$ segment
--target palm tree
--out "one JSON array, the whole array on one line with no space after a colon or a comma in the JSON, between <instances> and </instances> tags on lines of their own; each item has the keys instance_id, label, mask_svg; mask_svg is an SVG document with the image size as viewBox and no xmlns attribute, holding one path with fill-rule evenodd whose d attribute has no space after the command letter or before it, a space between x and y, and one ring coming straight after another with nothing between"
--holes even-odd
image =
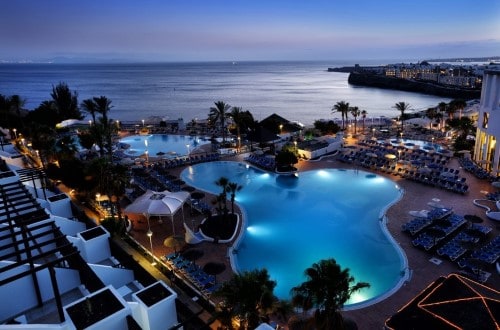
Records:
<instances>
[{"instance_id":1,"label":"palm tree","mask_svg":"<svg viewBox=\"0 0 500 330\"><path fill-rule=\"evenodd\" d=\"M12 109L19 118L21 118L21 111L26 102L26 100L18 95L16 94L17 95L12 95L10 98L10 104Z\"/></svg>"},{"instance_id":2,"label":"palm tree","mask_svg":"<svg viewBox=\"0 0 500 330\"><path fill-rule=\"evenodd\" d=\"M51 95L53 103L52 103L56 111L57 115L56 122L60 122L67 119L83 119L83 116L78 107L78 102L77 100L78 96L77 92L71 92L71 91L66 83L61 82L57 85L53 86Z\"/></svg>"},{"instance_id":3,"label":"palm tree","mask_svg":"<svg viewBox=\"0 0 500 330\"><path fill-rule=\"evenodd\" d=\"M393 109L394 108L399 111L400 111L401 115L400 114L401 124L401 131L405 130L404 129L404 125L405 111L408 110L409 110L410 106L411 105L405 102L398 102L394 105Z\"/></svg>"},{"instance_id":4,"label":"palm tree","mask_svg":"<svg viewBox=\"0 0 500 330\"><path fill-rule=\"evenodd\" d=\"M0 112L1 116L0 121L0 126L3 127L10 128L10 110L11 110L9 97L0 94Z\"/></svg>"},{"instance_id":5,"label":"palm tree","mask_svg":"<svg viewBox=\"0 0 500 330\"><path fill-rule=\"evenodd\" d=\"M230 194L231 204L231 209L233 215L234 213L234 206L236 195L236 193L242 189L243 187L233 182L229 182L227 185L227 192L231 193Z\"/></svg>"},{"instance_id":6,"label":"palm tree","mask_svg":"<svg viewBox=\"0 0 500 330\"><path fill-rule=\"evenodd\" d=\"M334 259L321 260L305 270L306 281L291 289L292 297L292 304L307 311L314 307L316 308L314 318L318 329L342 329L343 320L340 311L344 305L353 293L362 289L369 287L369 283L359 282L352 285L355 280L349 273L349 269L341 269Z\"/></svg>"},{"instance_id":7,"label":"palm tree","mask_svg":"<svg viewBox=\"0 0 500 330\"><path fill-rule=\"evenodd\" d=\"M274 289L277 283L271 280L266 269L258 270L246 271L240 274L236 274L228 281L224 282L220 288L214 292L214 296L221 298L223 301L219 314L224 316L225 326L232 330L231 318L238 317L240 321L240 329L255 329L260 323L261 318L271 313L276 306L277 299L274 294Z\"/></svg>"},{"instance_id":8,"label":"palm tree","mask_svg":"<svg viewBox=\"0 0 500 330\"><path fill-rule=\"evenodd\" d=\"M354 118L354 134L358 133L357 132L357 118L361 113L361 112L357 106L353 107L350 107L349 110L350 114L351 113Z\"/></svg>"},{"instance_id":9,"label":"palm tree","mask_svg":"<svg viewBox=\"0 0 500 330\"><path fill-rule=\"evenodd\" d=\"M367 112L366 110L362 110L361 112L362 120L363 134L365 130L365 120L367 116Z\"/></svg>"},{"instance_id":10,"label":"palm tree","mask_svg":"<svg viewBox=\"0 0 500 330\"><path fill-rule=\"evenodd\" d=\"M97 110L96 109L96 105L93 99L87 99L83 101L82 100L81 107L86 113L90 114L92 118L92 122L95 123L96 121L96 114Z\"/></svg>"},{"instance_id":11,"label":"palm tree","mask_svg":"<svg viewBox=\"0 0 500 330\"><path fill-rule=\"evenodd\" d=\"M111 105L112 101L108 99L108 98L104 96L99 96L101 97L94 97L93 99L94 105L95 103L94 108L97 113L101 114L102 118L105 123L109 124L108 114L112 107Z\"/></svg>"},{"instance_id":12,"label":"palm tree","mask_svg":"<svg viewBox=\"0 0 500 330\"><path fill-rule=\"evenodd\" d=\"M116 127L110 124L110 120L109 119L108 114L112 107L111 105L112 101L108 99L108 98L104 96L96 97L93 98L95 110L97 113L101 114L100 123L102 127L102 136L101 140L105 142L104 145L107 151L110 160L112 156L112 136L114 132ZM97 122L94 126L97 128L97 132L99 131Z\"/></svg>"},{"instance_id":13,"label":"palm tree","mask_svg":"<svg viewBox=\"0 0 500 330\"><path fill-rule=\"evenodd\" d=\"M221 133L222 131L223 144L225 143L226 135L226 120L230 115L230 113L228 112L231 108L231 106L223 101L218 101L214 103L216 107L211 107L210 110L209 116L209 120L215 122L219 122Z\"/></svg>"},{"instance_id":14,"label":"palm tree","mask_svg":"<svg viewBox=\"0 0 500 330\"><path fill-rule=\"evenodd\" d=\"M65 135L58 139L55 146L56 150L56 153L60 160L61 159L70 159L74 158L76 153L78 149L76 142L73 138L74 137L67 135Z\"/></svg>"},{"instance_id":15,"label":"palm tree","mask_svg":"<svg viewBox=\"0 0 500 330\"><path fill-rule=\"evenodd\" d=\"M443 113L445 112L447 107L447 103L443 102L440 102L437 107L438 107L439 111Z\"/></svg>"},{"instance_id":16,"label":"palm tree","mask_svg":"<svg viewBox=\"0 0 500 330\"><path fill-rule=\"evenodd\" d=\"M219 212L225 216L227 215L227 205L226 207L227 195L228 189L229 179L225 177L221 177L214 183L218 186L222 188L222 192L216 197L216 201L218 205L218 208Z\"/></svg>"},{"instance_id":17,"label":"palm tree","mask_svg":"<svg viewBox=\"0 0 500 330\"><path fill-rule=\"evenodd\" d=\"M462 117L462 112L463 110L467 105L466 101L462 99L455 99L450 102L450 106L456 110L460 111L459 112L459 119L463 118Z\"/></svg>"},{"instance_id":18,"label":"palm tree","mask_svg":"<svg viewBox=\"0 0 500 330\"><path fill-rule=\"evenodd\" d=\"M454 118L454 115L457 110L457 109L452 100L447 106L446 108L446 112L448 116L448 119L451 120Z\"/></svg>"},{"instance_id":19,"label":"palm tree","mask_svg":"<svg viewBox=\"0 0 500 330\"><path fill-rule=\"evenodd\" d=\"M236 127L237 135L238 138L240 138L240 122L241 124L243 114L242 107L233 106L229 115L232 119Z\"/></svg>"},{"instance_id":20,"label":"palm tree","mask_svg":"<svg viewBox=\"0 0 500 330\"><path fill-rule=\"evenodd\" d=\"M38 150L40 157L41 162L43 167L51 161L56 152L55 150L56 148L57 135L54 128L36 123L33 123L30 128L30 133L32 137L37 137L32 139L32 147L34 150ZM49 161L47 162L43 160Z\"/></svg>"},{"instance_id":21,"label":"palm tree","mask_svg":"<svg viewBox=\"0 0 500 330\"><path fill-rule=\"evenodd\" d=\"M332 108L332 113L339 112L341 113L342 119L342 130L346 129L345 128L345 121L347 120L349 109L349 103L344 101L338 101Z\"/></svg>"},{"instance_id":22,"label":"palm tree","mask_svg":"<svg viewBox=\"0 0 500 330\"><path fill-rule=\"evenodd\" d=\"M433 121L436 117L437 113L436 108L432 107L426 110L426 116L430 119L429 126L429 130L433 129L432 128L432 125Z\"/></svg>"}]
</instances>

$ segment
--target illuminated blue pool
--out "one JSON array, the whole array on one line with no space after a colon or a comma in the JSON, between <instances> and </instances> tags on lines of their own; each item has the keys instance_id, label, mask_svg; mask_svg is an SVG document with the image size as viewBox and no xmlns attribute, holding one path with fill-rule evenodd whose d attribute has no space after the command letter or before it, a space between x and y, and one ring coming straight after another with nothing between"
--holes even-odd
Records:
<instances>
[{"instance_id":1,"label":"illuminated blue pool","mask_svg":"<svg viewBox=\"0 0 500 330\"><path fill-rule=\"evenodd\" d=\"M201 145L209 143L208 139L192 136L161 134L154 134L152 135L135 135L123 138L119 142L130 147L124 150L125 154L129 156L139 156L144 155L146 150L151 157L162 155L165 158L181 156L187 155L190 152Z\"/></svg>"},{"instance_id":2,"label":"illuminated blue pool","mask_svg":"<svg viewBox=\"0 0 500 330\"><path fill-rule=\"evenodd\" d=\"M411 149L418 148L427 151L432 151L441 152L445 149L440 145L439 144L421 140L405 139L393 139L389 142L394 146L403 146L409 149ZM379 140L378 143L382 144L386 141Z\"/></svg>"},{"instance_id":3,"label":"illuminated blue pool","mask_svg":"<svg viewBox=\"0 0 500 330\"><path fill-rule=\"evenodd\" d=\"M274 294L283 299L290 298L290 289L304 281L303 270L322 259L333 258L344 268L349 268L356 281L369 282L371 287L353 295L347 307L355 308L360 304L364 306L382 299L400 286L406 274L407 264L406 257L386 231L381 217L387 208L401 197L402 191L393 181L377 175L357 170L326 169L301 172L298 178L267 173L238 162L213 162L194 165L184 170L180 176L187 183L205 191L218 194L221 189L213 183L222 175L244 187L235 198L245 212L244 234L239 241L233 263L238 271L266 268L277 283Z\"/></svg>"}]
</instances>

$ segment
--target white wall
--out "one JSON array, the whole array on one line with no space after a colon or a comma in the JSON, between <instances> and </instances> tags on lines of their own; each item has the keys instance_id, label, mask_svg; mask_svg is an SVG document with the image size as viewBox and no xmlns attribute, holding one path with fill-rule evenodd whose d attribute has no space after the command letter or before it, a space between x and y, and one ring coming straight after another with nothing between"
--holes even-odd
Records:
<instances>
[{"instance_id":1,"label":"white wall","mask_svg":"<svg viewBox=\"0 0 500 330\"><path fill-rule=\"evenodd\" d=\"M35 293L35 287L31 276L25 276L13 282L0 286L0 296L4 299L8 299L8 304L3 300L0 310L0 321L11 317L38 305ZM55 269L58 287L61 294L77 288L81 282L79 276L78 271L72 269L60 268ZM37 272L37 276L43 302L54 298L52 285L50 279L48 268ZM25 265L18 267L13 270L3 273L0 280L28 270L30 266ZM0 265L2 268L10 263L3 261Z\"/></svg>"}]
</instances>

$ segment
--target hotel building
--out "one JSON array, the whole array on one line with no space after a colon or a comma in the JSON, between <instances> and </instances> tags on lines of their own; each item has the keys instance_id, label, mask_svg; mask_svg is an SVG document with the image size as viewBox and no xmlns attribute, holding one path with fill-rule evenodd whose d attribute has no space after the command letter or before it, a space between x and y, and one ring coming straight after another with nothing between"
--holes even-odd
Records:
<instances>
[{"instance_id":1,"label":"hotel building","mask_svg":"<svg viewBox=\"0 0 500 330\"><path fill-rule=\"evenodd\" d=\"M473 159L487 169L493 172L500 170L499 164L500 154L500 146L497 142L500 137L500 70L486 70L484 74L479 111L477 127L476 140Z\"/></svg>"},{"instance_id":2,"label":"hotel building","mask_svg":"<svg viewBox=\"0 0 500 330\"><path fill-rule=\"evenodd\" d=\"M179 327L176 308L177 293L162 281L158 281L137 264L133 258L119 249L110 238L110 234L104 227L80 221L74 216L79 214L67 195L46 188L47 179L43 170L38 168L23 168L22 157L11 145L2 145L0 156L0 298L0 329L52 329L56 330L91 329L166 329Z\"/></svg>"}]
</instances>

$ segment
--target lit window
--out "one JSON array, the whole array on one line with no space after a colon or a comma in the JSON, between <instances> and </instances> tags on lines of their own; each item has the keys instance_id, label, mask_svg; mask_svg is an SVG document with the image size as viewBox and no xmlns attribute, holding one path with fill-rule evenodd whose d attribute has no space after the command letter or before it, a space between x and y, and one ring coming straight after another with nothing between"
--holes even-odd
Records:
<instances>
[{"instance_id":1,"label":"lit window","mask_svg":"<svg viewBox=\"0 0 500 330\"><path fill-rule=\"evenodd\" d=\"M483 122L482 127L486 129L488 128L488 124L489 114L485 112L483 115Z\"/></svg>"}]
</instances>

